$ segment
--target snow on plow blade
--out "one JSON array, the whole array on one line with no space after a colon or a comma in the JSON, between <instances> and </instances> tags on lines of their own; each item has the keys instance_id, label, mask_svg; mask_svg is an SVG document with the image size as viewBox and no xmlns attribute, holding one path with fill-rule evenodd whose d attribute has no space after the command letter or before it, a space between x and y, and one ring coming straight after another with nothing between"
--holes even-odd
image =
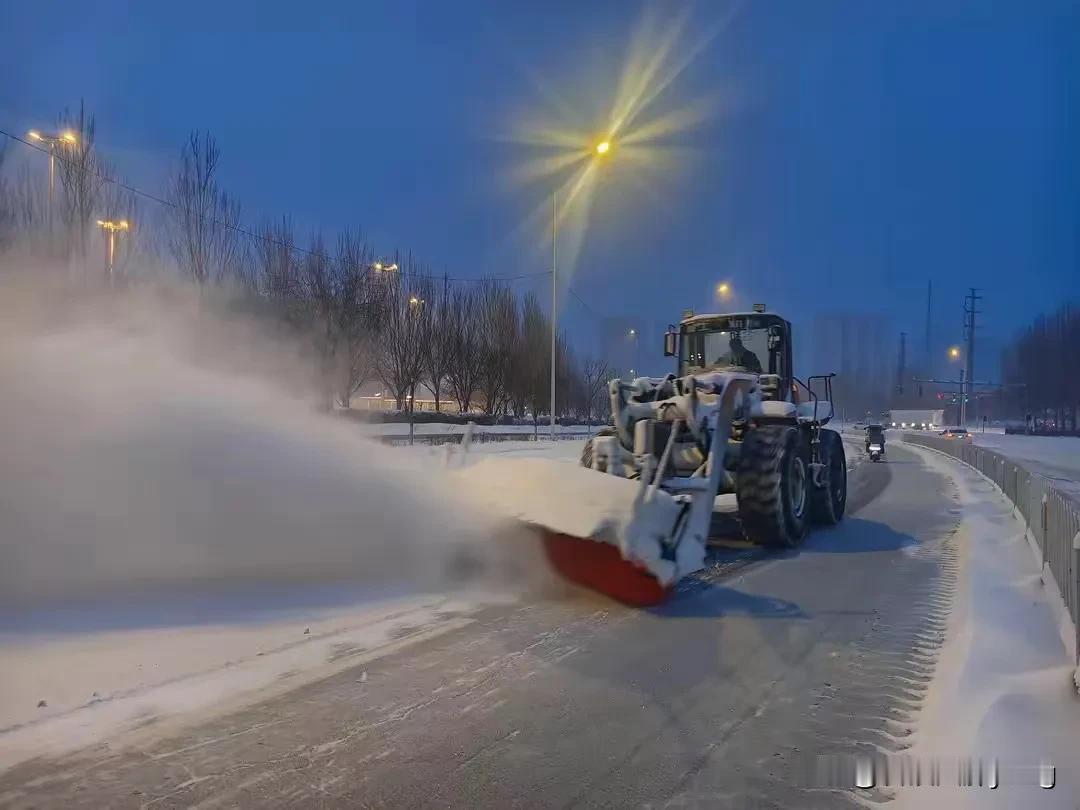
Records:
<instances>
[{"instance_id":1,"label":"snow on plow blade","mask_svg":"<svg viewBox=\"0 0 1080 810\"><path fill-rule=\"evenodd\" d=\"M574 464L543 459L510 459L486 458L452 473L466 497L490 511L535 528L542 539L545 555L552 568L568 580L600 592L623 603L636 606L654 605L662 601L679 578L702 567L703 555L695 554L689 543L680 555L665 553L666 543L678 521L680 506L666 492L659 491L646 503L638 481L601 474Z\"/></svg>"}]
</instances>

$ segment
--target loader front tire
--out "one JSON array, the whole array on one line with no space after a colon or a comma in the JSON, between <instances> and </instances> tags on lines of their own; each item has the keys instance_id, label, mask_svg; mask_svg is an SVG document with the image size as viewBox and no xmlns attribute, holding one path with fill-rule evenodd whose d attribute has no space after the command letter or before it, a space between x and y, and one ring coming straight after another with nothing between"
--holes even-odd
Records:
<instances>
[{"instance_id":1,"label":"loader front tire","mask_svg":"<svg viewBox=\"0 0 1080 810\"><path fill-rule=\"evenodd\" d=\"M839 434L835 431L823 429L820 433L820 446L821 460L824 465L822 487L811 487L811 517L814 522L821 525L836 525L843 517L846 508L847 488L847 479L846 458L842 440Z\"/></svg>"},{"instance_id":2,"label":"loader front tire","mask_svg":"<svg viewBox=\"0 0 1080 810\"><path fill-rule=\"evenodd\" d=\"M594 437L589 438L583 446L580 458L580 462L581 466L591 469L593 468L593 439L599 437L612 436L616 435L614 428L608 427L602 427L597 432ZM607 472L605 463L601 460L599 468L599 472Z\"/></svg>"},{"instance_id":3,"label":"loader front tire","mask_svg":"<svg viewBox=\"0 0 1080 810\"><path fill-rule=\"evenodd\" d=\"M736 473L736 491L739 517L747 539L767 547L790 548L798 546L805 536L807 529L811 487L808 450L804 445L798 428L786 425L764 425L745 432Z\"/></svg>"}]
</instances>

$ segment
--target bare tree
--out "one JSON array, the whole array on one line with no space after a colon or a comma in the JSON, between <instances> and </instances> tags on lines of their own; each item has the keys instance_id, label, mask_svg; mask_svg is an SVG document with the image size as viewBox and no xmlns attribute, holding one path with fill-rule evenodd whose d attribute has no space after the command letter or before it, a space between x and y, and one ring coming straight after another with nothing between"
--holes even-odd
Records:
<instances>
[{"instance_id":1,"label":"bare tree","mask_svg":"<svg viewBox=\"0 0 1080 810\"><path fill-rule=\"evenodd\" d=\"M551 326L535 296L529 292L522 301L521 334L519 360L527 405L532 415L535 430L540 415L549 408L550 383L550 344Z\"/></svg>"},{"instance_id":2,"label":"bare tree","mask_svg":"<svg viewBox=\"0 0 1080 810\"><path fill-rule=\"evenodd\" d=\"M266 222L258 229L255 244L253 273L258 293L277 305L283 315L287 315L291 306L301 298L302 286L298 273L299 254L295 247L295 238L291 221L284 217L278 222Z\"/></svg>"},{"instance_id":3,"label":"bare tree","mask_svg":"<svg viewBox=\"0 0 1080 810\"><path fill-rule=\"evenodd\" d=\"M341 385L338 400L343 407L349 407L352 395L365 383L377 375L377 339L383 324L386 307L386 286L371 270L374 254L359 232L347 232L339 236L338 268L336 278L336 328L339 334L337 371Z\"/></svg>"},{"instance_id":4,"label":"bare tree","mask_svg":"<svg viewBox=\"0 0 1080 810\"><path fill-rule=\"evenodd\" d=\"M193 131L182 151L179 167L169 184L166 196L174 210L169 246L178 264L200 288L209 282L223 277L241 258L235 227L239 224L240 207L219 185L216 178L221 152L211 134Z\"/></svg>"},{"instance_id":5,"label":"bare tree","mask_svg":"<svg viewBox=\"0 0 1080 810\"><path fill-rule=\"evenodd\" d=\"M452 394L462 414L469 411L475 394L479 387L483 358L483 347L478 335L478 297L472 287L462 287L452 291L446 322L448 348L446 377Z\"/></svg>"},{"instance_id":6,"label":"bare tree","mask_svg":"<svg viewBox=\"0 0 1080 810\"><path fill-rule=\"evenodd\" d=\"M0 148L0 251L8 249L14 243L18 216L16 197L13 188L4 172L4 164L8 155L6 141Z\"/></svg>"},{"instance_id":7,"label":"bare tree","mask_svg":"<svg viewBox=\"0 0 1080 810\"><path fill-rule=\"evenodd\" d=\"M601 419L605 421L610 412L607 393L607 385L612 377L612 372L608 362L600 358L592 358L583 362L581 370L584 404L584 411L587 419L590 423L594 419Z\"/></svg>"},{"instance_id":8,"label":"bare tree","mask_svg":"<svg viewBox=\"0 0 1080 810\"><path fill-rule=\"evenodd\" d=\"M380 334L377 367L380 378L392 392L399 410L404 409L407 401L411 411L416 387L421 381L424 366L423 339L426 329L426 297L429 287L409 259L406 272L381 273L387 288L385 320Z\"/></svg>"},{"instance_id":9,"label":"bare tree","mask_svg":"<svg viewBox=\"0 0 1080 810\"><path fill-rule=\"evenodd\" d=\"M424 382L434 395L436 411L441 410L441 395L447 380L453 347L453 343L450 332L451 314L451 302L448 279L444 276L441 291L433 290L427 304L426 333L423 340L423 348Z\"/></svg>"},{"instance_id":10,"label":"bare tree","mask_svg":"<svg viewBox=\"0 0 1080 810\"><path fill-rule=\"evenodd\" d=\"M311 318L311 333L319 366L319 376L323 404L327 411L332 409L335 396L335 361L338 345L338 332L336 328L337 305L333 261L326 251L321 235L316 235L302 261L303 296Z\"/></svg>"},{"instance_id":11,"label":"bare tree","mask_svg":"<svg viewBox=\"0 0 1080 810\"><path fill-rule=\"evenodd\" d=\"M57 146L56 168L62 192L62 211L69 241L69 249L75 249L80 259L85 260L87 255L88 234L99 203L104 177L108 171L95 148L96 126L94 115L87 115L84 104L80 102L78 114L74 115L66 109L59 117L60 129L74 132L75 138L70 142L66 140Z\"/></svg>"},{"instance_id":12,"label":"bare tree","mask_svg":"<svg viewBox=\"0 0 1080 810\"><path fill-rule=\"evenodd\" d=\"M1053 422L1057 431L1070 430L1076 433L1080 398L1080 382L1077 375L1065 372L1075 364L1074 359L1080 348L1080 310L1074 304L1064 304L1053 314L1040 316L1029 326L1021 331L1003 358L1002 371L1005 382L1013 385L1010 398L1014 410L1022 405L1025 414L1030 413L1037 422Z\"/></svg>"},{"instance_id":13,"label":"bare tree","mask_svg":"<svg viewBox=\"0 0 1080 810\"><path fill-rule=\"evenodd\" d=\"M503 406L508 395L508 386L518 328L517 303L513 294L507 287L493 280L486 280L477 285L477 297L479 313L478 335L481 345L481 359L480 390L484 398L484 411L489 414L495 414Z\"/></svg>"}]
</instances>

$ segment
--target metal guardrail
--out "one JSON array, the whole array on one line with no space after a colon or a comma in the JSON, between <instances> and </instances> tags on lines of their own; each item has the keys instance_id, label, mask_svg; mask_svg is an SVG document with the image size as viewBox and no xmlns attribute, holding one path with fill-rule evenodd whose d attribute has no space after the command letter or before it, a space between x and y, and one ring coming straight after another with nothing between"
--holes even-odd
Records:
<instances>
[{"instance_id":1,"label":"metal guardrail","mask_svg":"<svg viewBox=\"0 0 1080 810\"><path fill-rule=\"evenodd\" d=\"M963 440L949 440L934 436L905 434L905 442L930 448L959 459L982 473L996 484L1021 514L1040 553L1044 569L1049 570L1073 625L1076 643L1074 647L1076 663L1080 664L1080 537L1080 501L1055 487L1052 481L1025 468L1022 464L999 453Z\"/></svg>"}]
</instances>

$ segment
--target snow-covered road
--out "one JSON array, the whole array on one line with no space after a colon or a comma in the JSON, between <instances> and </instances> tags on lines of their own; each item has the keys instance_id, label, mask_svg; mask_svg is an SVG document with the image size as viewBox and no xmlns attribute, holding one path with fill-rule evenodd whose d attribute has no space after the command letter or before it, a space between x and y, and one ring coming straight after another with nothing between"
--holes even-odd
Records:
<instances>
[{"instance_id":1,"label":"snow-covered road","mask_svg":"<svg viewBox=\"0 0 1080 810\"><path fill-rule=\"evenodd\" d=\"M719 550L706 571L683 584L670 604L653 611L633 611L588 594L454 609L439 631L389 630L390 644L370 635L319 674L329 676L292 688L311 677L289 672L259 702L224 703L184 718L183 728L151 689L135 697L144 727L112 738L109 768L97 768L101 755L19 764L0 778L0 802L13 805L64 803L87 806L189 805L204 802L259 806L352 802L406 806L503 806L528 796L536 807L571 804L626 806L706 798L717 806L745 807L750 800L793 806L854 806L849 793L807 789L817 753L852 753L885 743L915 719L917 696L889 686L904 674L903 657L936 620L930 605L947 594L951 582L953 505L941 474L899 448L888 465L864 465L853 479L849 519L836 529L815 533L799 554L769 555L754 549ZM577 453L554 445L569 464Z\"/></svg>"},{"instance_id":2,"label":"snow-covered road","mask_svg":"<svg viewBox=\"0 0 1080 810\"><path fill-rule=\"evenodd\" d=\"M706 570L682 584L670 604L639 612L578 591L555 599L477 591L454 594L380 592L322 583L189 594L151 594L133 614L130 603L22 614L0 643L0 669L10 679L4 705L17 726L0 731L0 756L13 766L0 776L0 805L71 807L373 805L402 806L703 806L859 807L857 793L825 784L821 758L875 754L954 757L996 754L1001 764L1000 806L1059 807L1079 796L1065 763L1078 733L1076 700L1068 690L1069 667L1028 550L1007 508L983 480L950 459L896 445L887 464L861 464L853 474L848 519L837 528L814 533L800 552L780 555L744 548L717 549ZM921 807L933 799L985 804L987 790L878 787L867 797ZM576 465L577 442L478 445L476 455L546 457ZM1059 763L1054 791L1016 786L1017 769L1040 757ZM396 451L434 469L445 460L445 448L420 447Z\"/></svg>"}]
</instances>

